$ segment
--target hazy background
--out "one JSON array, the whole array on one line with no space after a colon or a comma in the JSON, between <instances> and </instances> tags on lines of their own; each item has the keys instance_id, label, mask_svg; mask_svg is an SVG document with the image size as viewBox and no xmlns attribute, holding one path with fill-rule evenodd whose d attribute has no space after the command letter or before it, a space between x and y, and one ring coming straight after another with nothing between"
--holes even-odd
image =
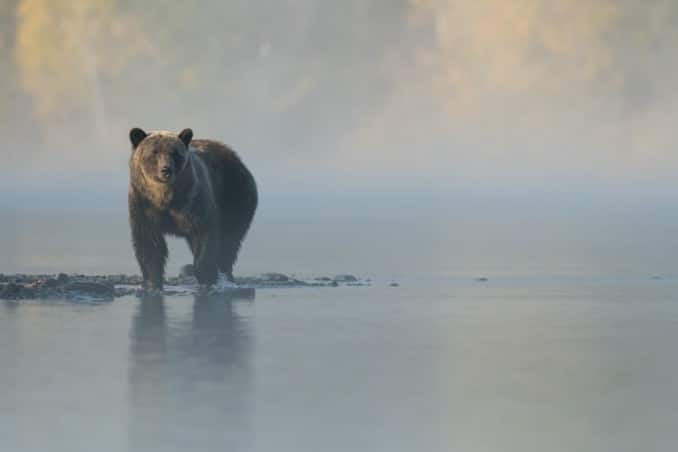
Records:
<instances>
[{"instance_id":1,"label":"hazy background","mask_svg":"<svg viewBox=\"0 0 678 452\"><path fill-rule=\"evenodd\" d=\"M511 0L242 1L0 0L0 129L3 157L0 167L1 271L71 270L134 271L125 218L129 127L177 130L192 126L197 137L219 138L237 149L260 183L261 207L240 264L243 271L283 270L292 272L355 271L400 275L433 271L442 274L668 274L678 267L678 216L674 213L678 138L674 123L678 109L678 3L670 0Z\"/></svg>"}]
</instances>

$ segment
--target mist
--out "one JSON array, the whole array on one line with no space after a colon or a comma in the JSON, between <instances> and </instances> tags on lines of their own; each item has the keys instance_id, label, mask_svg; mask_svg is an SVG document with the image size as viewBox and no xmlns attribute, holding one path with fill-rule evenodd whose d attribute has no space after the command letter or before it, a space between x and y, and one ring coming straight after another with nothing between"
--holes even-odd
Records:
<instances>
[{"instance_id":1,"label":"mist","mask_svg":"<svg viewBox=\"0 0 678 452\"><path fill-rule=\"evenodd\" d=\"M564 1L522 0L509 4L496 0L469 2L446 0L316 2L308 0L285 1L171 2L9 0L2 3L0 131L4 140L4 162L0 169L0 205L5 220L34 213L77 214L96 212L124 223L130 147L127 134L131 127L177 131L191 126L196 136L221 140L236 149L257 179L262 200L251 238L260 237L257 227L285 236L275 221L322 221L329 237L333 219L370 219L376 237L395 220L446 231L440 235L479 244L499 237L503 244L539 233L595 245L617 236L634 237L628 222L662 232L677 224L673 213L677 140L672 121L678 111L678 91L674 80L678 51L678 6L672 1ZM384 246L396 247L409 241L412 249L428 250L437 239L426 233L414 239L405 228ZM487 227L508 222L521 227Z\"/></svg>"}]
</instances>

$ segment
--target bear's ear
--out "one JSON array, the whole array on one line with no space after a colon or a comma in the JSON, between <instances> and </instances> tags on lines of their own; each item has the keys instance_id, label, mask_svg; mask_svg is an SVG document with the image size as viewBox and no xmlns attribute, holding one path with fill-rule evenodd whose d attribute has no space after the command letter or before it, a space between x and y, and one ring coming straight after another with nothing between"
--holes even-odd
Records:
<instances>
[{"instance_id":1,"label":"bear's ear","mask_svg":"<svg viewBox=\"0 0 678 452\"><path fill-rule=\"evenodd\" d=\"M132 129L131 129L129 134L130 140L134 150L147 136L146 132L139 128L134 128Z\"/></svg>"},{"instance_id":2,"label":"bear's ear","mask_svg":"<svg viewBox=\"0 0 678 452\"><path fill-rule=\"evenodd\" d=\"M193 137L193 131L189 128L185 128L187 129L182 130L178 135L181 140L185 145L187 148Z\"/></svg>"}]
</instances>

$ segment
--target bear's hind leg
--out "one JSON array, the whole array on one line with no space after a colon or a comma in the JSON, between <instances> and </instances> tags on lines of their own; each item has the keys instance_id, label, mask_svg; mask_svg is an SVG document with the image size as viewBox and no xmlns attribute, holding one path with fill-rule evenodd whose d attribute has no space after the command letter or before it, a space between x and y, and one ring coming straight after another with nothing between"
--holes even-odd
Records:
<instances>
[{"instance_id":1,"label":"bear's hind leg","mask_svg":"<svg viewBox=\"0 0 678 452\"><path fill-rule=\"evenodd\" d=\"M199 237L195 236L188 238L189 245L192 251L194 259L194 269L196 278L200 285L211 285L216 283L218 278L217 263L217 242L209 237Z\"/></svg>"},{"instance_id":2,"label":"bear's hind leg","mask_svg":"<svg viewBox=\"0 0 678 452\"><path fill-rule=\"evenodd\" d=\"M234 282L233 271L234 264L236 262L240 247L240 242L231 240L222 240L220 248L220 253L218 257L218 262L219 270L224 273L226 277L230 282Z\"/></svg>"},{"instance_id":3,"label":"bear's hind leg","mask_svg":"<svg viewBox=\"0 0 678 452\"><path fill-rule=\"evenodd\" d=\"M240 223L233 223L224 225L219 245L219 251L218 260L219 270L224 273L229 281L234 282L233 269L240 250L242 241L247 233L249 223L242 222Z\"/></svg>"}]
</instances>

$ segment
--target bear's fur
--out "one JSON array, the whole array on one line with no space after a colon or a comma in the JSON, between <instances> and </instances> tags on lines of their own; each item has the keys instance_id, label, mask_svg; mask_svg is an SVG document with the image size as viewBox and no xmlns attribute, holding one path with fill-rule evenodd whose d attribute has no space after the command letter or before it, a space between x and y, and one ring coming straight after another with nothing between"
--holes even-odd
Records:
<instances>
[{"instance_id":1,"label":"bear's fur","mask_svg":"<svg viewBox=\"0 0 678 452\"><path fill-rule=\"evenodd\" d=\"M129 132L133 150L130 160L129 215L134 251L142 272L144 289L162 289L168 252L164 235L170 234L186 238L193 255L196 278L201 285L215 284L219 270L233 281L233 268L242 242L252 221L258 202L257 188L253 177L234 151L220 142L200 139L192 140L193 132L188 128L177 134L169 132L148 132L135 128Z\"/></svg>"}]
</instances>

